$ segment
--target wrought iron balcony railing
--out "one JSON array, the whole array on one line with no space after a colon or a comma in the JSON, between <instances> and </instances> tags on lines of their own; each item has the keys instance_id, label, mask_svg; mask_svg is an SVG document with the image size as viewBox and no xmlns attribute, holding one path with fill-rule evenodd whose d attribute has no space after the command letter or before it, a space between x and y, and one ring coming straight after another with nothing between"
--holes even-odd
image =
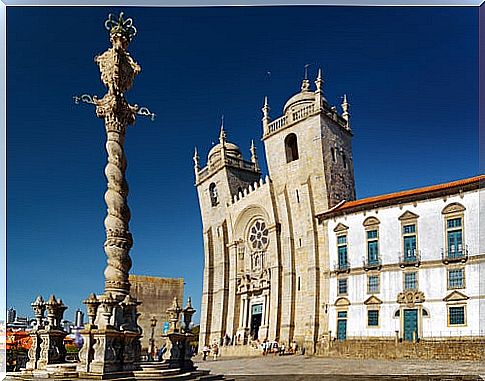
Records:
<instances>
[{"instance_id":1,"label":"wrought iron balcony railing","mask_svg":"<svg viewBox=\"0 0 485 381\"><path fill-rule=\"evenodd\" d=\"M334 264L334 271L337 272L349 272L350 270L350 265L348 261L347 260L345 261L339 261L339 262Z\"/></svg>"},{"instance_id":2,"label":"wrought iron balcony railing","mask_svg":"<svg viewBox=\"0 0 485 381\"><path fill-rule=\"evenodd\" d=\"M446 250L442 248L441 251L441 255L443 263L445 264L457 262L466 262L468 259L468 245L458 245L458 247L457 248L451 247Z\"/></svg>"},{"instance_id":3,"label":"wrought iron balcony railing","mask_svg":"<svg viewBox=\"0 0 485 381\"><path fill-rule=\"evenodd\" d=\"M364 270L379 269L382 267L382 262L380 256L376 257L378 258L363 258L363 266Z\"/></svg>"},{"instance_id":4,"label":"wrought iron balcony railing","mask_svg":"<svg viewBox=\"0 0 485 381\"><path fill-rule=\"evenodd\" d=\"M400 254L399 259L399 264L401 267L412 266L419 266L421 262L421 255L420 251L413 249L415 250L410 250L404 254Z\"/></svg>"}]
</instances>

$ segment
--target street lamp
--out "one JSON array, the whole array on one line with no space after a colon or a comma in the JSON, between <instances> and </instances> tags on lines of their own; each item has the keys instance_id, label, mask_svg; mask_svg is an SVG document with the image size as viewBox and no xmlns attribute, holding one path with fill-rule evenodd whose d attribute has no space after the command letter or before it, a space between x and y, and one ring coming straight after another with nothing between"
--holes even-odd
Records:
<instances>
[{"instance_id":1,"label":"street lamp","mask_svg":"<svg viewBox=\"0 0 485 381\"><path fill-rule=\"evenodd\" d=\"M152 362L154 360L155 352L155 345L154 333L157 322L157 320L153 315L150 320L151 331L150 342L150 358Z\"/></svg>"}]
</instances>

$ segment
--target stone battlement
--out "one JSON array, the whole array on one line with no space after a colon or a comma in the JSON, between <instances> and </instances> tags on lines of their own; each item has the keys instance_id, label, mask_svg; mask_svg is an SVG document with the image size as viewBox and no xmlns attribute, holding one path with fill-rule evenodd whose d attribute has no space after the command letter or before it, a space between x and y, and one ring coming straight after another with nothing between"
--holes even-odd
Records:
<instances>
[{"instance_id":1,"label":"stone battlement","mask_svg":"<svg viewBox=\"0 0 485 381\"><path fill-rule=\"evenodd\" d=\"M243 189L243 191L237 194L232 197L232 204L234 204L241 200L250 194L254 192L265 185L270 183L271 181L268 175L264 179L262 178L258 181L254 182L254 184L250 184L248 188Z\"/></svg>"}]
</instances>

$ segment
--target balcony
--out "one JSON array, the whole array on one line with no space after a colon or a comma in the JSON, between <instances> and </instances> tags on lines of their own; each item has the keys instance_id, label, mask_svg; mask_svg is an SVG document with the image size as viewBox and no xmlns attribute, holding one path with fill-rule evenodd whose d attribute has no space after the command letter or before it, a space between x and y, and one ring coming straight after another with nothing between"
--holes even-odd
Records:
<instances>
[{"instance_id":1,"label":"balcony","mask_svg":"<svg viewBox=\"0 0 485 381\"><path fill-rule=\"evenodd\" d=\"M458 249L452 248L448 248L450 249L446 250L442 248L441 251L442 262L445 264L460 262L465 263L468 259L468 246L458 245Z\"/></svg>"},{"instance_id":2,"label":"balcony","mask_svg":"<svg viewBox=\"0 0 485 381\"><path fill-rule=\"evenodd\" d=\"M403 268L409 266L413 266L417 267L420 265L421 261L421 255L419 251L415 250L413 250L399 256L399 266Z\"/></svg>"},{"instance_id":3,"label":"balcony","mask_svg":"<svg viewBox=\"0 0 485 381\"><path fill-rule=\"evenodd\" d=\"M363 258L363 267L365 271L371 270L375 269L380 270L382 266L382 262L380 257L376 258Z\"/></svg>"},{"instance_id":4,"label":"balcony","mask_svg":"<svg viewBox=\"0 0 485 381\"><path fill-rule=\"evenodd\" d=\"M350 272L350 265L348 261L341 261L339 262L334 264L334 271L337 273Z\"/></svg>"}]
</instances>

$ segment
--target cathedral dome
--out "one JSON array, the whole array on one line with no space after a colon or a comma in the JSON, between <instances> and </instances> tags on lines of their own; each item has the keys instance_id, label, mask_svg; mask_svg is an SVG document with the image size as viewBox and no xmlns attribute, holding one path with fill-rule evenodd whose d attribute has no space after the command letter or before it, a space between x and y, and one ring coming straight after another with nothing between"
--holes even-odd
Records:
<instances>
[{"instance_id":1,"label":"cathedral dome","mask_svg":"<svg viewBox=\"0 0 485 381\"><path fill-rule=\"evenodd\" d=\"M232 143L226 141L225 146L226 155L231 157L238 158L242 158L242 155L240 150L238 146ZM221 143L217 143L209 152L208 155L208 159L210 162L211 158L221 157L220 156L220 152L222 147Z\"/></svg>"},{"instance_id":2,"label":"cathedral dome","mask_svg":"<svg viewBox=\"0 0 485 381\"><path fill-rule=\"evenodd\" d=\"M315 93L311 91L305 90L302 91L294 95L288 100L284 106L283 112L286 113L287 110L296 106L301 106L314 103L315 101Z\"/></svg>"}]
</instances>

